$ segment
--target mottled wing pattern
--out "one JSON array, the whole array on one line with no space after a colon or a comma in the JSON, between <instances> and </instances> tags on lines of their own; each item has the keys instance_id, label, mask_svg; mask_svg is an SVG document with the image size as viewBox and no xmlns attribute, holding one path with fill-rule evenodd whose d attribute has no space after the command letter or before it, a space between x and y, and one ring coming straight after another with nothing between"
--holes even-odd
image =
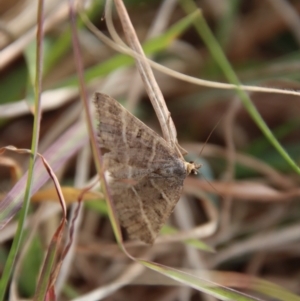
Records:
<instances>
[{"instance_id":1,"label":"mottled wing pattern","mask_svg":"<svg viewBox=\"0 0 300 301\"><path fill-rule=\"evenodd\" d=\"M123 107L114 99L109 96L99 93L95 93L95 103L97 112L99 119L98 133L100 148L104 148L108 153L104 159L105 168L109 170L115 178L133 178L142 176L157 168L167 161L171 161L178 156L176 152L170 148L166 141L155 132L134 116ZM126 169L122 169L124 164L127 166Z\"/></svg>"},{"instance_id":2,"label":"mottled wing pattern","mask_svg":"<svg viewBox=\"0 0 300 301\"><path fill-rule=\"evenodd\" d=\"M113 198L121 225L124 227L131 238L137 238L149 244L152 244L160 230L167 220L172 212L180 197L183 185L183 179L174 177L170 178L153 178L145 177L135 185L129 185L119 182L115 182L111 183L111 189Z\"/></svg>"},{"instance_id":3,"label":"mottled wing pattern","mask_svg":"<svg viewBox=\"0 0 300 301\"><path fill-rule=\"evenodd\" d=\"M99 120L99 129L98 134L100 147L105 149L104 160L104 166L111 174L112 180L109 184L113 199L121 225L126 229L130 237L139 239L147 243L153 243L159 231L170 215L179 199L186 173L186 169L182 160L173 149L171 149L165 140L130 113L111 97L100 93L95 93L95 102Z\"/></svg>"}]
</instances>

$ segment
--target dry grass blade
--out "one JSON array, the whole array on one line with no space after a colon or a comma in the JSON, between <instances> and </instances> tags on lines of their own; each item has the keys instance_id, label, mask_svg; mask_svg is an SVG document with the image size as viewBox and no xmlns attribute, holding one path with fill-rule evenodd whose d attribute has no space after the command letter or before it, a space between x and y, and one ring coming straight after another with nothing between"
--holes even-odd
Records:
<instances>
[{"instance_id":1,"label":"dry grass blade","mask_svg":"<svg viewBox=\"0 0 300 301\"><path fill-rule=\"evenodd\" d=\"M193 84L210 88L229 90L233 90L237 88L237 85L220 82L206 80L198 78L178 72L155 62L151 60L147 59L150 66L159 71L170 76L185 82ZM87 27L102 41L113 49L119 52L129 55L133 57L139 57L141 61L143 58L142 56L132 50L131 48L123 46L123 43L117 43L113 41L98 30L91 22L83 11L81 9L81 16ZM288 95L292 95L299 96L300 92L293 89L282 89L260 86L240 85L239 87L246 91L253 92L274 93ZM199 11L196 15L194 16L199 16Z\"/></svg>"},{"instance_id":2,"label":"dry grass blade","mask_svg":"<svg viewBox=\"0 0 300 301\"><path fill-rule=\"evenodd\" d=\"M86 144L87 139L86 135L86 131L81 123L77 123L70 128L53 144L47 150L43 155L51 165L54 171L57 171L61 166L65 162L77 152L82 146ZM0 228L3 228L19 210L22 205L27 177L27 172L22 177L4 197L0 203L0 209L1 215L0 224ZM35 165L34 172L34 181L32 189L33 194L37 192L46 182L49 178L49 176L44 167L42 162L38 160ZM79 138L78 143L74 138Z\"/></svg>"},{"instance_id":3,"label":"dry grass blade","mask_svg":"<svg viewBox=\"0 0 300 301\"><path fill-rule=\"evenodd\" d=\"M157 15L154 20L147 34L146 40L157 36L161 33L166 29L172 15L176 6L176 0L166 0L162 2ZM139 97L142 93L143 87L141 79L137 70L134 75L132 80L135 84L129 92L128 96L127 109L131 112L137 103ZM108 24L109 28L114 28L113 25L109 26ZM111 20L107 17L107 21Z\"/></svg>"},{"instance_id":4,"label":"dry grass blade","mask_svg":"<svg viewBox=\"0 0 300 301\"><path fill-rule=\"evenodd\" d=\"M267 185L260 183L256 183L248 181L235 181L230 183L226 182L218 182L216 181L209 183L203 180L202 181L189 178L186 182L186 186L197 187L198 189L202 189L208 192L215 193L217 189L221 196L228 196L240 199L246 201L274 202L291 201L296 197L300 197L300 189L291 189L285 192L279 191Z\"/></svg>"},{"instance_id":5,"label":"dry grass blade","mask_svg":"<svg viewBox=\"0 0 300 301\"><path fill-rule=\"evenodd\" d=\"M41 119L41 102L42 88L43 66L43 44L44 30L43 26L44 10L44 4L43 0L39 0L36 8L37 16L37 27L36 36L35 59L32 63L33 67L31 70L32 89L34 96L34 115L32 136L31 143L31 155L29 161L29 166L24 197L19 219L17 231L8 255L0 281L0 300L2 301L6 292L8 283L13 271L14 266L17 254L19 250L24 232L24 225L28 213L30 201L30 197L33 179L33 172L38 149Z\"/></svg>"},{"instance_id":6,"label":"dry grass blade","mask_svg":"<svg viewBox=\"0 0 300 301\"><path fill-rule=\"evenodd\" d=\"M55 202L59 201L59 200L56 193L52 188L47 188L49 189L44 189L36 193L31 197L31 201L34 202L43 202L44 199L50 199L50 200ZM70 204L78 201L79 196L82 194L82 189L77 189L73 187L70 187L62 186L61 189L63 193L65 200L66 204ZM83 196L83 201L88 200L96 200L101 199L103 198L103 194L99 192L87 191Z\"/></svg>"},{"instance_id":7,"label":"dry grass blade","mask_svg":"<svg viewBox=\"0 0 300 301\"><path fill-rule=\"evenodd\" d=\"M64 230L65 225L67 221L67 214L66 205L64 199L63 194L58 181L55 175L52 170L43 156L40 156L50 176L54 182L57 192L62 210L62 218L60 223L55 233L54 234L50 244L48 250L37 287L35 295L33 300L44 300L47 294L53 294L54 292L53 287L55 279L56 278L51 275L56 272L55 263L56 258L58 250L60 246Z\"/></svg>"},{"instance_id":8,"label":"dry grass blade","mask_svg":"<svg viewBox=\"0 0 300 301\"><path fill-rule=\"evenodd\" d=\"M61 88L63 89L58 89L46 91L43 93L43 97L41 102L42 110L43 112L57 108L69 102L72 98L78 94L77 90L73 88ZM5 118L12 117L16 117L32 113L32 108L28 104L27 99L22 99L24 100L17 101L13 103L5 104L0 104L0 117Z\"/></svg>"},{"instance_id":9,"label":"dry grass blade","mask_svg":"<svg viewBox=\"0 0 300 301\"><path fill-rule=\"evenodd\" d=\"M56 258L56 253L61 241L62 236L64 228L66 221L66 207L62 191L59 183L54 173L44 157L38 153L37 155L40 157L48 173L54 184L59 200L62 210L63 216L60 224L54 235L51 243L50 243L48 255L46 257L44 265L42 270L40 279L39 283L37 287L37 291L34 300L44 300L45 296L46 296L47 288L49 284L50 277L50 273L53 268L53 265ZM0 154L7 150L16 152L22 154L27 154L31 155L33 153L29 150L25 149L18 149L13 146L8 146L0 149Z\"/></svg>"},{"instance_id":10,"label":"dry grass blade","mask_svg":"<svg viewBox=\"0 0 300 301\"><path fill-rule=\"evenodd\" d=\"M158 85L154 77L153 72L148 63L145 57L144 52L136 35L135 31L122 0L114 0L123 27L126 38L130 46L136 53L140 55L139 57L135 57L137 66L145 88L157 115L162 130L163 136L167 142L173 146L177 146L177 135L174 123L172 119L165 103L164 98Z\"/></svg>"},{"instance_id":11,"label":"dry grass blade","mask_svg":"<svg viewBox=\"0 0 300 301\"><path fill-rule=\"evenodd\" d=\"M17 300L47 299L72 300L145 300L169 301L264 300L299 301L299 196L299 177L272 147L244 106L236 106L235 88L256 92L248 94L253 105L285 151L295 162L299 161L300 108L299 103L299 20L300 2L279 0L269 1L208 1L181 0L142 1L13 0L0 2L0 65L1 69L0 146L15 145L0 156L0 273L11 286L0 299ZM156 133L163 131L162 144L178 146L176 138L189 153L185 160L202 164L199 174L185 180L181 200L151 247L129 237L126 227L119 227L113 204L115 193L104 179L102 167L108 148L101 155L94 131L96 123L92 99L95 92L110 95ZM2 269L10 260L13 239L18 233L19 210L23 206L28 172L29 146L34 135L40 139L38 150L45 158L59 181L67 208L61 209L58 193L41 158L37 158L33 172L28 214L21 227L26 239L21 241L12 278ZM130 156L130 166L138 161L147 164L154 152L141 161L143 147L134 141L138 155ZM118 143L116 162L121 162L131 151L121 149ZM222 76L232 68L243 85ZM33 127L36 107L42 114L41 127ZM37 95L43 95L34 107L33 87L36 73L40 73L36 79ZM122 124L122 138L141 134L131 128L125 137L127 125ZM201 36L193 25L209 24ZM101 192L84 191L96 181ZM111 118L109 124L116 127L126 114L121 118ZM43 14L41 8L36 22L37 3L44 4ZM153 210L151 194L147 192L149 207ZM140 70L146 83L145 90L139 74ZM99 110L104 114L110 110L100 106ZM69 222L67 230L65 223L66 209ZM237 294L236 289L251 295ZM0 282L0 297L4 288Z\"/></svg>"},{"instance_id":12,"label":"dry grass blade","mask_svg":"<svg viewBox=\"0 0 300 301\"><path fill-rule=\"evenodd\" d=\"M74 1L70 1L70 18L72 33L72 40L74 51L74 58L80 86L80 92L83 102L85 110L86 118L87 123L88 127L89 136L91 140L92 150L95 159L95 163L96 167L105 197L108 202L108 209L115 235L118 242L122 247L122 237L121 230L116 217L116 214L107 183L104 174L103 166L102 165L103 161L100 149L98 145L95 133L91 119L91 115L84 78L83 73L83 65L76 24L76 19L74 7Z\"/></svg>"}]
</instances>

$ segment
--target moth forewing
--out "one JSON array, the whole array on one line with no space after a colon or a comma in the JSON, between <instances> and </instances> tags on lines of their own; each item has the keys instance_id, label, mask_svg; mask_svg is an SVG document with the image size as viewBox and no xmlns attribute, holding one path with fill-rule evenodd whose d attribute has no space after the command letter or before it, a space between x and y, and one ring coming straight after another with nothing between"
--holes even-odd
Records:
<instances>
[{"instance_id":1,"label":"moth forewing","mask_svg":"<svg viewBox=\"0 0 300 301\"><path fill-rule=\"evenodd\" d=\"M178 201L183 187L183 182L187 175L194 173L200 166L193 163L185 162L175 149L171 147L164 139L129 112L114 99L102 93L95 93L94 100L99 121L98 132L99 146L107 151L103 156L104 166L110 174L111 178L109 186L120 223L124 227L131 238L137 238L147 243L152 244L163 225L170 215Z\"/></svg>"}]
</instances>

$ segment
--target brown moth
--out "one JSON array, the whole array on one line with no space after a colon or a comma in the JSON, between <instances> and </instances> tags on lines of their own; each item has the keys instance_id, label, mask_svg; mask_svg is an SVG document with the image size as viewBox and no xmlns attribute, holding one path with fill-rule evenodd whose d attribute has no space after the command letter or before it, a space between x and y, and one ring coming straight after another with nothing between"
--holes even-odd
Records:
<instances>
[{"instance_id":1,"label":"brown moth","mask_svg":"<svg viewBox=\"0 0 300 301\"><path fill-rule=\"evenodd\" d=\"M176 149L174 149L159 135L130 113L114 99L101 93L95 93L94 100L99 120L98 132L100 148L102 149L104 169L108 171L112 180L108 183L120 223L126 230L130 238L137 238L149 244L153 243L161 228L172 212L180 197L182 191L184 179L191 173L195 173L200 166L184 161Z\"/></svg>"}]
</instances>

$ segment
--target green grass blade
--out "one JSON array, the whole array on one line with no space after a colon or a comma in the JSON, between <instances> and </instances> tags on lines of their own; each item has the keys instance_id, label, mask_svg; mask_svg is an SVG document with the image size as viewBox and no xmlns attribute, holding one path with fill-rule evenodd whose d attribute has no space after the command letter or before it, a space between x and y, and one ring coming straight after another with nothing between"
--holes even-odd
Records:
<instances>
[{"instance_id":1,"label":"green grass blade","mask_svg":"<svg viewBox=\"0 0 300 301\"><path fill-rule=\"evenodd\" d=\"M21 210L19 221L17 229L3 272L2 277L0 281L0 301L4 300L4 297L9 280L11 276L18 251L21 244L24 228L26 217L29 209L31 188L32 187L33 171L38 146L40 126L41 114L41 106L40 106L42 87L41 88L42 75L43 49L42 45L43 37L43 29L42 25L43 13L43 1L41 0L38 3L38 12L37 14L38 22L36 55L36 59L35 84L34 88L35 92L35 110L32 142L31 147L32 155L30 158L27 182L25 193L23 206Z\"/></svg>"},{"instance_id":2,"label":"green grass blade","mask_svg":"<svg viewBox=\"0 0 300 301\"><path fill-rule=\"evenodd\" d=\"M300 169L294 161L281 145L271 131L259 113L249 97L243 90L239 88L240 83L236 75L227 59L224 54L221 48L207 24L202 15L201 17L196 20L194 24L197 31L203 40L210 51L211 54L216 61L226 77L229 82L234 84L237 86L236 91L242 102L247 111L257 125L265 136L282 157L296 173L300 174ZM189 0L181 0L180 2L185 11L189 14L194 11L198 9L193 1Z\"/></svg>"},{"instance_id":3,"label":"green grass blade","mask_svg":"<svg viewBox=\"0 0 300 301\"><path fill-rule=\"evenodd\" d=\"M140 263L149 268L166 276L179 282L195 289L213 296L221 300L225 300L246 301L252 301L257 299L251 297L230 289L215 286L215 283L211 282L181 271L168 267L157 264L153 262L143 261L145 260L139 260Z\"/></svg>"}]
</instances>

